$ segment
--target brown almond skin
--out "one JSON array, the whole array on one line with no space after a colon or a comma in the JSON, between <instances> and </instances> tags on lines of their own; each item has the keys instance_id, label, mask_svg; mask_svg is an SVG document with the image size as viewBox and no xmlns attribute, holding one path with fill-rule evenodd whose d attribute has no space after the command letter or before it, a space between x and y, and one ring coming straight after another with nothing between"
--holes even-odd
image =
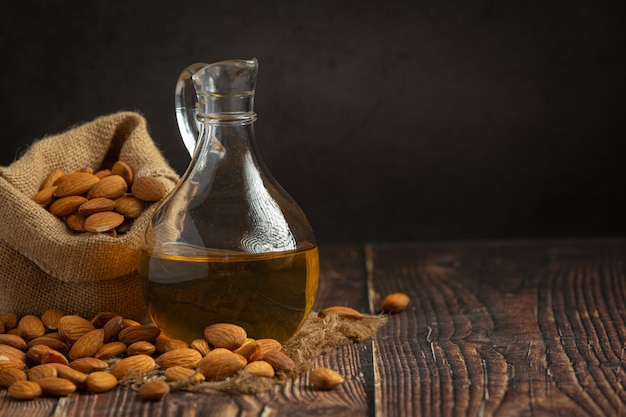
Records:
<instances>
[{"instance_id":1,"label":"brown almond skin","mask_svg":"<svg viewBox=\"0 0 626 417\"><path fill-rule=\"evenodd\" d=\"M50 377L57 377L58 375L56 367L52 364L40 364L42 365L37 365L29 369L27 375L29 380L36 381L43 378Z\"/></svg>"},{"instance_id":2,"label":"brown almond skin","mask_svg":"<svg viewBox=\"0 0 626 417\"><path fill-rule=\"evenodd\" d=\"M118 161L111 167L111 174L122 176L129 187L133 184L134 174L132 168L126 162L122 161Z\"/></svg>"},{"instance_id":3,"label":"brown almond skin","mask_svg":"<svg viewBox=\"0 0 626 417\"><path fill-rule=\"evenodd\" d=\"M86 380L86 384L89 391L96 393L100 393L107 392L114 388L118 383L117 378L113 375L107 372L97 371L90 374Z\"/></svg>"},{"instance_id":4,"label":"brown almond skin","mask_svg":"<svg viewBox=\"0 0 626 417\"><path fill-rule=\"evenodd\" d=\"M6 369L0 370L0 387L6 388L13 384L14 382L27 380L27 375L23 370L14 368L10 368Z\"/></svg>"},{"instance_id":5,"label":"brown almond skin","mask_svg":"<svg viewBox=\"0 0 626 417\"><path fill-rule=\"evenodd\" d=\"M44 207L48 206L55 200L54 193L58 187L56 186L50 186L45 188L44 188L37 192L32 198L32 200Z\"/></svg>"},{"instance_id":6,"label":"brown almond skin","mask_svg":"<svg viewBox=\"0 0 626 417\"><path fill-rule=\"evenodd\" d=\"M114 200L108 198L100 197L96 197L98 198L93 198L82 204L78 209L78 213L86 217L87 217L95 213L106 211L111 211L115 209L116 204Z\"/></svg>"},{"instance_id":7,"label":"brown almond skin","mask_svg":"<svg viewBox=\"0 0 626 417\"><path fill-rule=\"evenodd\" d=\"M60 318L64 316L63 312L57 309L49 309L42 314L41 318L42 322L46 328L46 329L51 330L57 330Z\"/></svg>"},{"instance_id":8,"label":"brown almond skin","mask_svg":"<svg viewBox=\"0 0 626 417\"><path fill-rule=\"evenodd\" d=\"M76 195L74 196L67 196L56 199L48 208L49 212L58 217L63 217L67 216L76 212L80 206L88 201L87 198L80 196Z\"/></svg>"},{"instance_id":9,"label":"brown almond skin","mask_svg":"<svg viewBox=\"0 0 626 417\"><path fill-rule=\"evenodd\" d=\"M138 355L132 356L122 359L111 367L110 373L120 380L128 376L136 376L148 373L154 370L156 366L156 364L153 358L147 355Z\"/></svg>"},{"instance_id":10,"label":"brown almond skin","mask_svg":"<svg viewBox=\"0 0 626 417\"><path fill-rule=\"evenodd\" d=\"M233 324L225 323L216 323L205 328L204 333L205 338L213 347L220 348L225 348L230 350L234 350L240 347L247 339L247 332L241 327Z\"/></svg>"},{"instance_id":11,"label":"brown almond skin","mask_svg":"<svg viewBox=\"0 0 626 417\"><path fill-rule=\"evenodd\" d=\"M0 334L0 344L5 345L11 346L17 349L24 350L26 349L26 341L21 337L16 335L10 334Z\"/></svg>"},{"instance_id":12,"label":"brown almond skin","mask_svg":"<svg viewBox=\"0 0 626 417\"><path fill-rule=\"evenodd\" d=\"M103 328L106 324L108 322L112 319L118 316L118 314L117 313L109 312L100 312L90 320L90 321L95 328Z\"/></svg>"},{"instance_id":13,"label":"brown almond skin","mask_svg":"<svg viewBox=\"0 0 626 417\"><path fill-rule=\"evenodd\" d=\"M131 191L134 196L144 201L149 202L157 201L164 197L167 192L167 189L164 183L157 177L145 176L143 177L135 178Z\"/></svg>"},{"instance_id":14,"label":"brown almond skin","mask_svg":"<svg viewBox=\"0 0 626 417\"><path fill-rule=\"evenodd\" d=\"M104 329L95 329L81 336L72 346L69 353L69 359L74 360L86 357L93 357L98 351L102 345L104 340Z\"/></svg>"},{"instance_id":15,"label":"brown almond skin","mask_svg":"<svg viewBox=\"0 0 626 417\"><path fill-rule=\"evenodd\" d=\"M202 355L197 350L190 348L184 348L180 349L176 349L163 353L156 358L156 363L163 368L167 368L175 366L181 366L191 368L195 368L198 363L202 358Z\"/></svg>"},{"instance_id":16,"label":"brown almond skin","mask_svg":"<svg viewBox=\"0 0 626 417\"><path fill-rule=\"evenodd\" d=\"M143 212L145 208L146 203L132 195L125 195L115 200L115 211L121 214L130 219L135 219L139 217Z\"/></svg>"},{"instance_id":17,"label":"brown almond skin","mask_svg":"<svg viewBox=\"0 0 626 417\"><path fill-rule=\"evenodd\" d=\"M399 292L390 294L382 301L381 306L384 311L391 313L397 313L401 312L406 309L410 301L408 295Z\"/></svg>"},{"instance_id":18,"label":"brown almond skin","mask_svg":"<svg viewBox=\"0 0 626 417\"><path fill-rule=\"evenodd\" d=\"M343 383L344 379L339 373L331 369L327 368L317 368L310 372L309 379L315 388L322 390L328 390L333 389L342 383Z\"/></svg>"},{"instance_id":19,"label":"brown almond skin","mask_svg":"<svg viewBox=\"0 0 626 417\"><path fill-rule=\"evenodd\" d=\"M57 396L66 396L76 391L77 388L75 384L65 378L53 377L48 378L43 378L38 380L37 383L45 394Z\"/></svg>"},{"instance_id":20,"label":"brown almond skin","mask_svg":"<svg viewBox=\"0 0 626 417\"><path fill-rule=\"evenodd\" d=\"M45 333L45 327L40 318L36 316L32 315L24 315L20 320L17 327L19 331L23 338L27 340L31 340L44 335Z\"/></svg>"},{"instance_id":21,"label":"brown almond skin","mask_svg":"<svg viewBox=\"0 0 626 417\"><path fill-rule=\"evenodd\" d=\"M94 233L100 233L109 231L114 229L118 226L124 222L124 216L115 212L107 211L105 212L100 212L93 214L86 218L85 223L85 230Z\"/></svg>"},{"instance_id":22,"label":"brown almond skin","mask_svg":"<svg viewBox=\"0 0 626 417\"><path fill-rule=\"evenodd\" d=\"M139 325L137 326L131 326L123 329L118 335L118 340L125 343L128 345L140 341L154 342L160 334L161 332L159 328L151 325Z\"/></svg>"},{"instance_id":23,"label":"brown almond skin","mask_svg":"<svg viewBox=\"0 0 626 417\"><path fill-rule=\"evenodd\" d=\"M118 341L114 341L103 344L101 348L97 351L94 357L98 359L105 360L118 357L124 355L127 351L127 346L125 343Z\"/></svg>"},{"instance_id":24,"label":"brown almond skin","mask_svg":"<svg viewBox=\"0 0 626 417\"><path fill-rule=\"evenodd\" d=\"M100 181L100 179L91 173L85 172L74 172L61 176L55 183L58 187L54 194L55 197L61 197L77 195L81 195L88 192L93 185Z\"/></svg>"},{"instance_id":25,"label":"brown almond skin","mask_svg":"<svg viewBox=\"0 0 626 417\"><path fill-rule=\"evenodd\" d=\"M86 333L95 329L95 328L90 321L77 315L65 315L58 321L58 329L60 334L68 343L72 344Z\"/></svg>"},{"instance_id":26,"label":"brown almond skin","mask_svg":"<svg viewBox=\"0 0 626 417\"><path fill-rule=\"evenodd\" d=\"M16 327L19 320L18 319L17 315L14 313L6 313L1 316L0 317L0 321L4 322L5 327L5 331L12 329Z\"/></svg>"},{"instance_id":27,"label":"brown almond skin","mask_svg":"<svg viewBox=\"0 0 626 417\"><path fill-rule=\"evenodd\" d=\"M170 386L165 381L161 380L152 380L141 386L139 390L140 394L144 400L159 400L169 394L170 390Z\"/></svg>"},{"instance_id":28,"label":"brown almond skin","mask_svg":"<svg viewBox=\"0 0 626 417\"><path fill-rule=\"evenodd\" d=\"M332 306L322 310L318 313L318 317L323 318L331 314L335 314L340 317L346 319L355 320L359 320L365 317L363 314L349 307L341 306Z\"/></svg>"},{"instance_id":29,"label":"brown almond skin","mask_svg":"<svg viewBox=\"0 0 626 417\"><path fill-rule=\"evenodd\" d=\"M123 328L123 316L115 316L106 322L103 327L104 331L104 342L108 343L117 340L118 335Z\"/></svg>"},{"instance_id":30,"label":"brown almond skin","mask_svg":"<svg viewBox=\"0 0 626 417\"><path fill-rule=\"evenodd\" d=\"M119 175L112 174L103 178L93 185L89 190L87 195L88 199L103 198L114 200L122 196L126 191L128 186L125 180Z\"/></svg>"},{"instance_id":31,"label":"brown almond skin","mask_svg":"<svg viewBox=\"0 0 626 417\"><path fill-rule=\"evenodd\" d=\"M64 171L60 168L53 168L48 174L42 183L41 182L40 190L42 190L48 187L54 186L57 180L64 175Z\"/></svg>"},{"instance_id":32,"label":"brown almond skin","mask_svg":"<svg viewBox=\"0 0 626 417\"><path fill-rule=\"evenodd\" d=\"M24 381L18 381L14 383L8 387L8 395L16 399L25 400L31 400L40 397L43 393L41 386L37 383L32 381L22 380Z\"/></svg>"},{"instance_id":33,"label":"brown almond skin","mask_svg":"<svg viewBox=\"0 0 626 417\"><path fill-rule=\"evenodd\" d=\"M74 360L70 364L71 368L83 373L90 374L97 371L103 371L107 369L109 365L103 360L97 359L93 357L85 357Z\"/></svg>"},{"instance_id":34,"label":"brown almond skin","mask_svg":"<svg viewBox=\"0 0 626 417\"><path fill-rule=\"evenodd\" d=\"M242 356L227 349L223 348L216 348L211 351L198 362L196 369L199 373L203 374L207 381L212 381L223 380L233 375L244 368L247 364L247 360Z\"/></svg>"}]
</instances>

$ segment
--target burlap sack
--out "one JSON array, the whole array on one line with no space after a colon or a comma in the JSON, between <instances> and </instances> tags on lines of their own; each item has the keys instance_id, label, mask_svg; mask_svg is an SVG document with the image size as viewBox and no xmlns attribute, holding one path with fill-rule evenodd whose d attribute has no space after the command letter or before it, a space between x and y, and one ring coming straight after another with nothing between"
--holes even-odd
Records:
<instances>
[{"instance_id":1,"label":"burlap sack","mask_svg":"<svg viewBox=\"0 0 626 417\"><path fill-rule=\"evenodd\" d=\"M19 315L40 314L50 308L57 308L66 313L90 317L101 311L111 311L140 321L147 316L142 296L141 285L137 272L138 251L142 243L145 229L156 206L152 205L135 221L129 232L115 237L105 234L80 233L72 232L62 221L37 204L31 199L50 170L58 166L68 173L86 166L95 168L109 167L117 160L122 160L129 164L137 176L149 175L162 176L172 188L178 179L176 173L168 164L150 137L144 117L132 112L121 112L102 117L59 134L36 141L20 158L7 167L0 167L0 271L0 313L12 311Z\"/></svg>"}]
</instances>

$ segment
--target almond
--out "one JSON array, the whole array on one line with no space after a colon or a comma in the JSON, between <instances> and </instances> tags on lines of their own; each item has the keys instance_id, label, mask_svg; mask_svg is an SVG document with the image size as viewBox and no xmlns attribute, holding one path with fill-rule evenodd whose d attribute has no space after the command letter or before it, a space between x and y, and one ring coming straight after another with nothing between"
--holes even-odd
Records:
<instances>
[{"instance_id":1,"label":"almond","mask_svg":"<svg viewBox=\"0 0 626 417\"><path fill-rule=\"evenodd\" d=\"M247 365L247 361L244 357L225 348L216 348L211 351L199 361L196 367L197 371L204 375L205 378L210 381L222 380L232 376Z\"/></svg>"},{"instance_id":2,"label":"almond","mask_svg":"<svg viewBox=\"0 0 626 417\"><path fill-rule=\"evenodd\" d=\"M244 369L249 372L253 375L260 377L266 377L271 378L275 376L275 371L271 364L262 360L258 360L248 363Z\"/></svg>"},{"instance_id":3,"label":"almond","mask_svg":"<svg viewBox=\"0 0 626 417\"><path fill-rule=\"evenodd\" d=\"M69 365L69 362L65 355L55 350L50 349L50 350L44 353L41 357L41 364L51 363L52 364L56 364Z\"/></svg>"},{"instance_id":4,"label":"almond","mask_svg":"<svg viewBox=\"0 0 626 417\"><path fill-rule=\"evenodd\" d=\"M58 321L58 329L59 333L68 343L72 344L85 334L95 329L91 322L77 315L65 315Z\"/></svg>"},{"instance_id":5,"label":"almond","mask_svg":"<svg viewBox=\"0 0 626 417\"><path fill-rule=\"evenodd\" d=\"M381 305L383 310L392 313L398 313L406 309L409 303L409 298L406 294L398 292L390 294L382 301Z\"/></svg>"},{"instance_id":6,"label":"almond","mask_svg":"<svg viewBox=\"0 0 626 417\"><path fill-rule=\"evenodd\" d=\"M15 360L25 362L27 357L26 353L19 349L14 348L14 347L6 345L0 345L0 357L6 357Z\"/></svg>"},{"instance_id":7,"label":"almond","mask_svg":"<svg viewBox=\"0 0 626 417\"><path fill-rule=\"evenodd\" d=\"M153 380L148 382L140 387L139 392L143 399L148 400L159 400L169 394L170 390L169 384L162 380Z\"/></svg>"},{"instance_id":8,"label":"almond","mask_svg":"<svg viewBox=\"0 0 626 417\"><path fill-rule=\"evenodd\" d=\"M41 182L40 190L42 190L49 187L54 186L58 179L64 175L64 174L63 170L57 167L57 168L52 169L47 175L42 183Z\"/></svg>"},{"instance_id":9,"label":"almond","mask_svg":"<svg viewBox=\"0 0 626 417\"><path fill-rule=\"evenodd\" d=\"M58 187L56 186L50 186L45 188L44 188L37 192L32 198L33 201L44 207L48 206L55 200L54 193Z\"/></svg>"},{"instance_id":10,"label":"almond","mask_svg":"<svg viewBox=\"0 0 626 417\"><path fill-rule=\"evenodd\" d=\"M116 316L105 322L107 323L103 326L104 334L104 342L110 342L116 340L119 334L123 328L123 316Z\"/></svg>"},{"instance_id":11,"label":"almond","mask_svg":"<svg viewBox=\"0 0 626 417\"><path fill-rule=\"evenodd\" d=\"M209 345L207 341L204 339L195 339L190 343L190 347L197 350L201 353L202 356L204 356L211 350Z\"/></svg>"},{"instance_id":12,"label":"almond","mask_svg":"<svg viewBox=\"0 0 626 417\"><path fill-rule=\"evenodd\" d=\"M27 380L27 375L23 370L14 368L9 368L0 370L0 387L7 388L12 384L18 381L22 381Z\"/></svg>"},{"instance_id":13,"label":"almond","mask_svg":"<svg viewBox=\"0 0 626 417\"><path fill-rule=\"evenodd\" d=\"M36 381L43 378L52 377L57 377L58 375L56 367L52 364L40 364L42 365L37 365L29 369L27 375L29 380Z\"/></svg>"},{"instance_id":14,"label":"almond","mask_svg":"<svg viewBox=\"0 0 626 417\"><path fill-rule=\"evenodd\" d=\"M88 199L105 198L113 200L122 196L126 191L128 186L125 180L121 176L112 174L101 179L90 188L87 194Z\"/></svg>"},{"instance_id":15,"label":"almond","mask_svg":"<svg viewBox=\"0 0 626 417\"><path fill-rule=\"evenodd\" d=\"M295 364L292 359L282 352L272 351L269 351L259 359L269 362L276 371L291 372L295 368Z\"/></svg>"},{"instance_id":16,"label":"almond","mask_svg":"<svg viewBox=\"0 0 626 417\"><path fill-rule=\"evenodd\" d=\"M365 317L363 314L349 307L341 306L332 306L334 307L329 307L322 310L318 313L318 317L323 318L331 314L334 314L342 318L352 320L359 320Z\"/></svg>"},{"instance_id":17,"label":"almond","mask_svg":"<svg viewBox=\"0 0 626 417\"><path fill-rule=\"evenodd\" d=\"M84 373L89 374L93 372L106 370L108 367L108 363L103 360L92 357L83 357L85 358L80 358L73 361L69 364L71 368Z\"/></svg>"},{"instance_id":18,"label":"almond","mask_svg":"<svg viewBox=\"0 0 626 417\"><path fill-rule=\"evenodd\" d=\"M332 389L344 382L344 378L337 372L331 369L327 368L317 368L309 373L309 379L315 388L323 390L327 390Z\"/></svg>"},{"instance_id":19,"label":"almond","mask_svg":"<svg viewBox=\"0 0 626 417\"><path fill-rule=\"evenodd\" d=\"M241 327L233 324L223 323L216 323L205 328L204 333L205 338L213 347L220 348L225 348L230 350L234 350L238 348L243 344L247 337L246 331Z\"/></svg>"},{"instance_id":20,"label":"almond","mask_svg":"<svg viewBox=\"0 0 626 417\"><path fill-rule=\"evenodd\" d=\"M58 339L60 338L53 337L48 334L29 341L26 347L29 352L29 357L31 350L37 347L45 347L49 349L46 350L52 349L64 354L70 351L67 343L63 340ZM39 350L39 352L44 352L43 350Z\"/></svg>"},{"instance_id":21,"label":"almond","mask_svg":"<svg viewBox=\"0 0 626 417\"><path fill-rule=\"evenodd\" d=\"M111 170L109 169L103 169L94 173L94 175L100 179L101 179L112 174Z\"/></svg>"},{"instance_id":22,"label":"almond","mask_svg":"<svg viewBox=\"0 0 626 417\"><path fill-rule=\"evenodd\" d=\"M17 328L24 339L31 340L44 335L45 333L45 327L39 317L32 315L25 315L19 320Z\"/></svg>"},{"instance_id":23,"label":"almond","mask_svg":"<svg viewBox=\"0 0 626 417\"><path fill-rule=\"evenodd\" d=\"M161 332L159 328L152 325L135 325L123 329L118 335L118 340L125 343L128 345L140 341L154 342L160 334Z\"/></svg>"},{"instance_id":24,"label":"almond","mask_svg":"<svg viewBox=\"0 0 626 417\"><path fill-rule=\"evenodd\" d=\"M65 222L69 228L77 232L82 232L86 231L85 228L85 216L77 213L72 213L65 218Z\"/></svg>"},{"instance_id":25,"label":"almond","mask_svg":"<svg viewBox=\"0 0 626 417\"><path fill-rule=\"evenodd\" d=\"M53 377L43 378L38 380L37 383L45 394L57 396L66 396L76 391L77 388L75 384L68 380L63 378Z\"/></svg>"},{"instance_id":26,"label":"almond","mask_svg":"<svg viewBox=\"0 0 626 417\"><path fill-rule=\"evenodd\" d=\"M132 186L132 194L136 197L144 201L149 202L157 201L164 197L168 190L163 181L159 177L144 176L135 179Z\"/></svg>"},{"instance_id":27,"label":"almond","mask_svg":"<svg viewBox=\"0 0 626 417\"><path fill-rule=\"evenodd\" d=\"M90 321L95 328L102 328L112 319L119 316L118 315L118 314L111 312L100 312L90 320Z\"/></svg>"},{"instance_id":28,"label":"almond","mask_svg":"<svg viewBox=\"0 0 626 417\"><path fill-rule=\"evenodd\" d=\"M11 397L22 400L31 400L37 398L41 396L43 392L41 386L37 383L32 381L22 380L21 381L17 381L8 387L8 395Z\"/></svg>"},{"instance_id":29,"label":"almond","mask_svg":"<svg viewBox=\"0 0 626 417\"><path fill-rule=\"evenodd\" d=\"M78 207L78 213L86 217L87 217L95 213L106 211L111 211L115 209L116 204L114 200L108 198L98 197L89 200Z\"/></svg>"},{"instance_id":30,"label":"almond","mask_svg":"<svg viewBox=\"0 0 626 417\"><path fill-rule=\"evenodd\" d=\"M127 354L130 356L141 354L152 355L156 350L154 344L146 341L139 341L131 344L127 349Z\"/></svg>"},{"instance_id":31,"label":"almond","mask_svg":"<svg viewBox=\"0 0 626 417\"><path fill-rule=\"evenodd\" d=\"M109 211L107 212L101 212L93 214L86 218L85 223L85 230L94 233L100 233L109 231L116 228L118 226L124 221L124 216L118 213Z\"/></svg>"},{"instance_id":32,"label":"almond","mask_svg":"<svg viewBox=\"0 0 626 417\"><path fill-rule=\"evenodd\" d=\"M116 341L114 342L110 342L105 344L95 353L94 357L98 359L105 360L121 356L127 352L127 345L122 342Z\"/></svg>"},{"instance_id":33,"label":"almond","mask_svg":"<svg viewBox=\"0 0 626 417\"><path fill-rule=\"evenodd\" d=\"M203 375L195 370L190 368L179 366L175 366L168 368L164 371L164 375L168 380L176 382L184 381L191 383L198 383L204 381L205 379Z\"/></svg>"},{"instance_id":34,"label":"almond","mask_svg":"<svg viewBox=\"0 0 626 417\"><path fill-rule=\"evenodd\" d=\"M72 173L66 174L59 178L54 184L59 186L54 193L54 197L60 197L81 195L89 191L94 185L100 181L100 179L91 173L83 172L74 172Z\"/></svg>"},{"instance_id":35,"label":"almond","mask_svg":"<svg viewBox=\"0 0 626 417\"><path fill-rule=\"evenodd\" d=\"M83 388L86 381L88 375L72 368L68 365L57 363L53 364L56 367L58 376L60 378L66 379L70 381L78 388Z\"/></svg>"},{"instance_id":36,"label":"almond","mask_svg":"<svg viewBox=\"0 0 626 417\"><path fill-rule=\"evenodd\" d=\"M69 353L70 360L73 360L86 357L91 357L96 354L102 345L104 340L104 329L97 329L86 333L77 340L72 346Z\"/></svg>"},{"instance_id":37,"label":"almond","mask_svg":"<svg viewBox=\"0 0 626 417\"><path fill-rule=\"evenodd\" d=\"M9 357L5 355L0 355L0 370L9 369L13 368L14 369L18 369L22 370L26 368L26 364L21 360Z\"/></svg>"},{"instance_id":38,"label":"almond","mask_svg":"<svg viewBox=\"0 0 626 417\"><path fill-rule=\"evenodd\" d=\"M0 334L0 345L4 345L11 346L17 349L22 350L26 349L26 344L25 340L21 337L16 335L8 334Z\"/></svg>"},{"instance_id":39,"label":"almond","mask_svg":"<svg viewBox=\"0 0 626 417\"><path fill-rule=\"evenodd\" d=\"M14 313L5 313L4 315L0 316L0 320L4 323L5 327L5 331L7 331L16 327L19 320L18 319L17 315Z\"/></svg>"},{"instance_id":40,"label":"almond","mask_svg":"<svg viewBox=\"0 0 626 417\"><path fill-rule=\"evenodd\" d=\"M138 355L132 356L122 359L111 367L110 372L113 375L119 380L128 377L140 376L152 371L156 368L156 364L153 358L147 355Z\"/></svg>"},{"instance_id":41,"label":"almond","mask_svg":"<svg viewBox=\"0 0 626 417\"><path fill-rule=\"evenodd\" d=\"M56 199L49 207L48 210L54 215L58 217L62 217L67 216L76 212L81 205L88 201L87 198L80 196L77 195L73 196L68 196Z\"/></svg>"},{"instance_id":42,"label":"almond","mask_svg":"<svg viewBox=\"0 0 626 417\"><path fill-rule=\"evenodd\" d=\"M60 310L56 309L50 309L42 313L41 320L47 330L57 330L59 320L65 315Z\"/></svg>"},{"instance_id":43,"label":"almond","mask_svg":"<svg viewBox=\"0 0 626 417\"><path fill-rule=\"evenodd\" d=\"M145 208L146 203L132 195L125 195L115 200L115 211L123 215L128 218L133 219L137 218L141 215Z\"/></svg>"},{"instance_id":44,"label":"almond","mask_svg":"<svg viewBox=\"0 0 626 417\"><path fill-rule=\"evenodd\" d=\"M125 181L129 188L133 184L133 177L134 177L132 168L125 162L121 161L117 161L111 168L111 174L118 175L122 177Z\"/></svg>"},{"instance_id":45,"label":"almond","mask_svg":"<svg viewBox=\"0 0 626 417\"><path fill-rule=\"evenodd\" d=\"M177 349L181 349L188 348L190 347L188 343L182 340L176 339L169 339L162 345L163 352L161 353Z\"/></svg>"},{"instance_id":46,"label":"almond","mask_svg":"<svg viewBox=\"0 0 626 417\"><path fill-rule=\"evenodd\" d=\"M118 383L117 378L113 375L107 372L100 371L96 371L89 375L86 381L87 388L92 392L96 393L100 393L107 392L114 388Z\"/></svg>"},{"instance_id":47,"label":"almond","mask_svg":"<svg viewBox=\"0 0 626 417\"><path fill-rule=\"evenodd\" d=\"M191 368L195 368L198 363L202 358L202 355L197 350L190 348L184 348L180 349L176 349L163 353L156 358L156 364L163 368L169 368L175 366L181 366Z\"/></svg>"}]
</instances>

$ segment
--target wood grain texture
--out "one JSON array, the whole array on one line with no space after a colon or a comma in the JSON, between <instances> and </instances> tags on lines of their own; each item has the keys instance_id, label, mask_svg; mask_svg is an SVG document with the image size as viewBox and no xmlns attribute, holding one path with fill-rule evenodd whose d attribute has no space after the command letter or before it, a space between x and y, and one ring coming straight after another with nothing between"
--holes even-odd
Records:
<instances>
[{"instance_id":1,"label":"wood grain texture","mask_svg":"<svg viewBox=\"0 0 626 417\"><path fill-rule=\"evenodd\" d=\"M586 243L542 242L424 245L372 245L367 250L371 265L370 272L377 300L392 291L404 291L411 297L412 302L403 317L394 317L376 339L381 379L389 382L382 384L379 415L462 416L556 415L573 416L626 416L624 382L626 287L624 269L626 247L622 241L595 241Z\"/></svg>"},{"instance_id":2,"label":"wood grain texture","mask_svg":"<svg viewBox=\"0 0 626 417\"><path fill-rule=\"evenodd\" d=\"M260 395L244 395L219 392L175 392L158 402L143 402L135 391L122 387L101 395L75 394L63 399L43 398L29 402L14 401L0 390L0 416L91 416L95 417L144 416L310 416L327 415L353 417L440 416L626 416L626 240L589 240L581 241L550 241L374 244L327 247L320 249L322 275L315 310L334 305L345 305L365 312L380 313L380 302L389 292L404 292L412 299L406 311L392 315L373 340L345 347L317 359L316 365L337 369L346 380L336 391L314 391L306 375Z\"/></svg>"}]
</instances>

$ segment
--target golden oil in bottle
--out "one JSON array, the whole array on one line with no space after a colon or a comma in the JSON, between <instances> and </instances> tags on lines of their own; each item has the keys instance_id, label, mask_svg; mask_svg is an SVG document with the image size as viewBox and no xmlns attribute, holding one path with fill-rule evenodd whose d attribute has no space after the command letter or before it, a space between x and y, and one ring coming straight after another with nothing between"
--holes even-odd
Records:
<instances>
[{"instance_id":1,"label":"golden oil in bottle","mask_svg":"<svg viewBox=\"0 0 626 417\"><path fill-rule=\"evenodd\" d=\"M189 341L203 337L204 328L210 324L222 322L237 324L244 328L252 338L273 338L282 342L294 334L301 326L312 308L317 291L319 277L318 248L314 246L301 250L256 254L202 250L196 249L190 252L188 247L179 245L141 250L139 268L145 298L150 316L156 325L169 337Z\"/></svg>"}]
</instances>

